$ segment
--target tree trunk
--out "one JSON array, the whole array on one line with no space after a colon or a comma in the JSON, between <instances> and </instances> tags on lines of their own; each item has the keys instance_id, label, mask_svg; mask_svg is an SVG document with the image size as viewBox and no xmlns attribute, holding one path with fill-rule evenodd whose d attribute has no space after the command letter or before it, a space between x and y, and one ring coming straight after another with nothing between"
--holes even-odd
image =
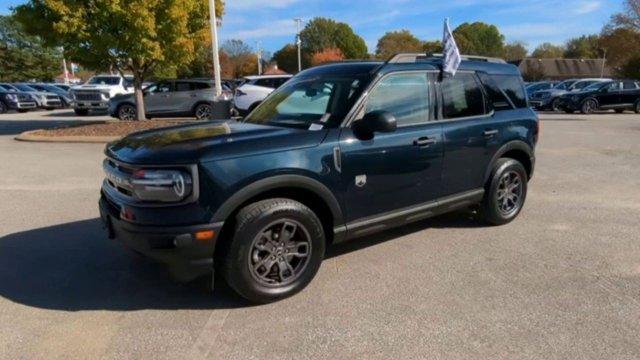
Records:
<instances>
[{"instance_id":1,"label":"tree trunk","mask_svg":"<svg viewBox=\"0 0 640 360\"><path fill-rule=\"evenodd\" d=\"M135 96L136 108L137 120L146 120L145 108L144 103L144 94L142 90L142 81L139 77L134 75L134 86Z\"/></svg>"}]
</instances>

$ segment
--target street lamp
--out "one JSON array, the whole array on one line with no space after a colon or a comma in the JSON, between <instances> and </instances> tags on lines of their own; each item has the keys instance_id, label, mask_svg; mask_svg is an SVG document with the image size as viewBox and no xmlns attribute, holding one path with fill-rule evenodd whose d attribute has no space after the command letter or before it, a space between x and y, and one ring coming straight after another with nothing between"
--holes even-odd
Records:
<instances>
[{"instance_id":1,"label":"street lamp","mask_svg":"<svg viewBox=\"0 0 640 360\"><path fill-rule=\"evenodd\" d=\"M220 67L219 54L217 32L218 23L220 20L216 17L215 10L215 0L209 0L210 19L212 40L213 58L214 75L215 93L216 99L222 95L222 88L220 76Z\"/></svg>"},{"instance_id":2,"label":"street lamp","mask_svg":"<svg viewBox=\"0 0 640 360\"><path fill-rule=\"evenodd\" d=\"M301 18L294 18L296 19L292 19L296 22L296 42L297 46L298 66L298 72L301 72L302 68L301 57L301 44L302 42L300 36L300 27L302 20Z\"/></svg>"}]
</instances>

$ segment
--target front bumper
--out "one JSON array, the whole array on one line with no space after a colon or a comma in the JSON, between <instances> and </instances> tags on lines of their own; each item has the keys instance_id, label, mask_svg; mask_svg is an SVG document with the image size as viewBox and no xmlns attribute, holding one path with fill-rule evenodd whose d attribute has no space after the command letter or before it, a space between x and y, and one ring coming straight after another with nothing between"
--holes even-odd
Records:
<instances>
[{"instance_id":1,"label":"front bumper","mask_svg":"<svg viewBox=\"0 0 640 360\"><path fill-rule=\"evenodd\" d=\"M109 101L91 101L75 100L73 104L74 109L79 109L100 110L108 110L109 108Z\"/></svg>"},{"instance_id":2,"label":"front bumper","mask_svg":"<svg viewBox=\"0 0 640 360\"><path fill-rule=\"evenodd\" d=\"M19 101L17 102L8 102L7 106L11 109L16 110L26 110L38 108L36 102L32 101Z\"/></svg>"},{"instance_id":3,"label":"front bumper","mask_svg":"<svg viewBox=\"0 0 640 360\"><path fill-rule=\"evenodd\" d=\"M537 98L535 99L530 99L530 105L534 108L540 110L545 110L550 108L551 106L552 98Z\"/></svg>"},{"instance_id":4,"label":"front bumper","mask_svg":"<svg viewBox=\"0 0 640 360\"><path fill-rule=\"evenodd\" d=\"M116 239L128 247L146 256L169 266L172 273L177 279L187 281L211 272L213 268L213 258L216 242L224 223L172 227L143 225L135 224L122 219L121 210L103 194L99 202L100 215L101 219L110 239ZM195 234L203 231L214 231L214 237L206 240L197 240Z\"/></svg>"}]
</instances>

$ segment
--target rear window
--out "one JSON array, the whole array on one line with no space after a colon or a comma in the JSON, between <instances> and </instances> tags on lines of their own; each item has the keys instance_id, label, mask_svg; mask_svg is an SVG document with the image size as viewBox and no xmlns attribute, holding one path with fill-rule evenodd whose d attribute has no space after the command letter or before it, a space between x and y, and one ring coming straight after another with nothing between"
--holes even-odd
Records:
<instances>
[{"instance_id":1,"label":"rear window","mask_svg":"<svg viewBox=\"0 0 640 360\"><path fill-rule=\"evenodd\" d=\"M443 114L445 119L450 119L477 116L485 114L485 103L482 91L473 74L467 73L458 73L455 77L444 79L441 85L443 105Z\"/></svg>"},{"instance_id":2,"label":"rear window","mask_svg":"<svg viewBox=\"0 0 640 360\"><path fill-rule=\"evenodd\" d=\"M521 77L510 75L491 75L480 73L479 76L486 89L490 99L496 111L513 109L512 105L516 108L524 108L528 107L527 101L527 97Z\"/></svg>"}]
</instances>

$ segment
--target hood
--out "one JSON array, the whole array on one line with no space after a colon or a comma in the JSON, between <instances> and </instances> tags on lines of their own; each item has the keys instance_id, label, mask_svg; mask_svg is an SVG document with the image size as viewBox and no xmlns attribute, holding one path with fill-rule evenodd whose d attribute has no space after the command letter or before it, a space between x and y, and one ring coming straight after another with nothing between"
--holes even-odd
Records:
<instances>
[{"instance_id":1,"label":"hood","mask_svg":"<svg viewBox=\"0 0 640 360\"><path fill-rule=\"evenodd\" d=\"M132 134L118 141L108 144L105 151L106 155L122 162L143 165L190 164L225 158L245 156L268 151L281 151L318 145L324 138L326 131L314 131L259 125L229 121L214 121L203 123L182 125L169 128L146 131Z\"/></svg>"},{"instance_id":2,"label":"hood","mask_svg":"<svg viewBox=\"0 0 640 360\"><path fill-rule=\"evenodd\" d=\"M115 85L89 85L85 84L83 85L79 85L72 88L74 90L107 90L107 91L112 89L119 86Z\"/></svg>"}]
</instances>

